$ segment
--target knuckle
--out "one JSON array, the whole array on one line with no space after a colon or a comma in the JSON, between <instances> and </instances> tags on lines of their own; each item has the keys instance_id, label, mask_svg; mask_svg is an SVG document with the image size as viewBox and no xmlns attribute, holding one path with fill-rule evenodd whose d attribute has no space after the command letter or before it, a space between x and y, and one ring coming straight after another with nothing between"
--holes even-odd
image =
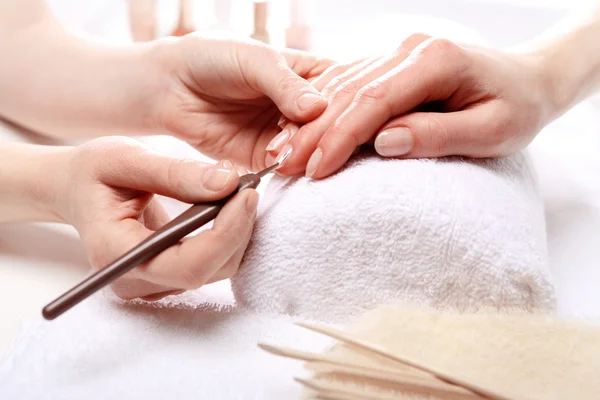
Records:
<instances>
[{"instance_id":1,"label":"knuckle","mask_svg":"<svg viewBox=\"0 0 600 400\"><path fill-rule=\"evenodd\" d=\"M437 57L441 57L445 58L458 56L462 52L462 48L461 48L453 42L447 39L443 38L436 37L434 38L430 38L425 41L421 43L421 47L420 51L424 56Z\"/></svg>"},{"instance_id":2,"label":"knuckle","mask_svg":"<svg viewBox=\"0 0 600 400\"><path fill-rule=\"evenodd\" d=\"M187 186L184 177L184 172L188 165L190 165L193 161L188 159L178 158L174 158L169 160L167 171L167 184L176 192L181 192L183 193L187 192L188 184Z\"/></svg>"},{"instance_id":3,"label":"knuckle","mask_svg":"<svg viewBox=\"0 0 600 400\"><path fill-rule=\"evenodd\" d=\"M287 92L292 91L299 87L299 78L297 75L293 74L287 74L287 75L283 77L279 83L278 87L279 91L283 92L283 93ZM284 67L285 66L279 65L278 66L279 69L283 69Z\"/></svg>"},{"instance_id":4,"label":"knuckle","mask_svg":"<svg viewBox=\"0 0 600 400\"><path fill-rule=\"evenodd\" d=\"M428 121L426 131L430 137L433 149L435 151L439 154L446 154L451 147L452 143L452 137L450 133L444 125L435 117L428 118Z\"/></svg>"},{"instance_id":5,"label":"knuckle","mask_svg":"<svg viewBox=\"0 0 600 400\"><path fill-rule=\"evenodd\" d=\"M385 91L382 85L378 84L372 83L360 89L356 94L355 101L359 103L369 103L380 102L385 100Z\"/></svg>"},{"instance_id":6,"label":"knuckle","mask_svg":"<svg viewBox=\"0 0 600 400\"><path fill-rule=\"evenodd\" d=\"M432 37L431 36L421 32L416 32L407 37L401 44L398 48L399 51L404 51L408 49L411 49L417 46L426 40L430 39Z\"/></svg>"}]
</instances>

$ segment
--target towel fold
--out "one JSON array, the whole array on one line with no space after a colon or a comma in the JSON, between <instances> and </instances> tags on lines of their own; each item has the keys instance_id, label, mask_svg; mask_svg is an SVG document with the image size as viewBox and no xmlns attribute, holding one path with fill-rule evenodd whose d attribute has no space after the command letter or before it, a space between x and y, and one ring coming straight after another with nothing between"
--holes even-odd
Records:
<instances>
[{"instance_id":1,"label":"towel fold","mask_svg":"<svg viewBox=\"0 0 600 400\"><path fill-rule=\"evenodd\" d=\"M239 272L231 281L237 304L249 310L288 314L334 322L343 322L381 304L406 303L443 308L470 310L486 307L547 311L554 310L555 300L548 265L543 207L527 157L523 154L495 160L466 160L455 158L432 160L390 160L367 153L350 162L341 172L323 180L273 178L266 190L255 231Z\"/></svg>"}]
</instances>

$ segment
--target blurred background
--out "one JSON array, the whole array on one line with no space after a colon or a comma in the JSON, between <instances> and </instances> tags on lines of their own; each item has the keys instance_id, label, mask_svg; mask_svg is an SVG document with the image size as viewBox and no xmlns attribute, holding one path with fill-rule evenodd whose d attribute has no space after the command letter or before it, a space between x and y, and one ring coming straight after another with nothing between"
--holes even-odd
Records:
<instances>
[{"instance_id":1,"label":"blurred background","mask_svg":"<svg viewBox=\"0 0 600 400\"><path fill-rule=\"evenodd\" d=\"M346 0L273 0L266 2L268 17L266 21L272 44L285 45L285 30L294 23L308 26L311 39L311 50L319 53L336 45L344 47L363 44L363 37L381 36L395 30L399 33L419 25L425 25L424 21L433 17L444 21L424 27L429 30L445 30L457 24L477 32L491 45L501 47L511 46L538 34L564 16L569 9L582 5L591 0ZM99 36L110 41L132 41L131 8L138 9L134 23L153 27L156 37L168 35L176 29L179 17L180 0L50 0L51 7L63 21L79 31ZM242 35L251 35L254 29L255 2L251 0L182 0L187 11L186 20L192 23L194 29L203 32L223 28Z\"/></svg>"}]
</instances>

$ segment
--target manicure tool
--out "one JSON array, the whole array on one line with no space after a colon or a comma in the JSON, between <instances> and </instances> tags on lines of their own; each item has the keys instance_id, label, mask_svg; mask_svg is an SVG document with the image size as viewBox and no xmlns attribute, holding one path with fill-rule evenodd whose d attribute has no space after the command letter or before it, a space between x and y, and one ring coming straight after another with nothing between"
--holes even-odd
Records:
<instances>
[{"instance_id":1,"label":"manicure tool","mask_svg":"<svg viewBox=\"0 0 600 400\"><path fill-rule=\"evenodd\" d=\"M194 204L180 215L154 233L138 245L110 264L87 278L44 307L42 313L43 317L48 320L54 319L96 292L128 272L141 263L146 261L179 242L182 238L215 219L223 207L236 193L249 188L257 188L264 176L273 171L282 164L287 155L283 155L280 160L273 165L257 173L250 173L239 178L239 186L232 194L225 198L214 202Z\"/></svg>"}]
</instances>

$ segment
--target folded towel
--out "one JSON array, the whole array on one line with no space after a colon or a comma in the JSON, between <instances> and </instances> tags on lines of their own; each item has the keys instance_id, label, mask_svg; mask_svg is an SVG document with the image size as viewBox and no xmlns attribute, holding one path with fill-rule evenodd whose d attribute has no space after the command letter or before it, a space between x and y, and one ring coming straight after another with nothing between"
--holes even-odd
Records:
<instances>
[{"instance_id":1,"label":"folded towel","mask_svg":"<svg viewBox=\"0 0 600 400\"><path fill-rule=\"evenodd\" d=\"M352 161L340 173L323 180L273 178L266 190L255 231L239 272L232 280L232 287L237 303L247 309L294 315L327 321L342 322L380 304L403 303L467 310L489 307L549 311L555 307L554 293L548 269L544 213L528 160L524 154L496 160L465 160L457 158L434 160L392 160L365 153Z\"/></svg>"},{"instance_id":2,"label":"folded towel","mask_svg":"<svg viewBox=\"0 0 600 400\"><path fill-rule=\"evenodd\" d=\"M256 344L261 341L284 343L288 346L299 345L312 351L322 351L331 340L295 327L289 317L282 316L276 317L240 313L228 305L225 297L194 294L168 298L158 304L140 303L125 304L106 294L90 298L54 321L48 322L40 319L33 321L13 346L0 368L0 399L29 400L68 400L91 399L105 400L140 399L163 399L193 400L204 399L275 400L300 398L301 388L291 378L304 375L303 367L296 362L274 357L260 350Z\"/></svg>"}]
</instances>

